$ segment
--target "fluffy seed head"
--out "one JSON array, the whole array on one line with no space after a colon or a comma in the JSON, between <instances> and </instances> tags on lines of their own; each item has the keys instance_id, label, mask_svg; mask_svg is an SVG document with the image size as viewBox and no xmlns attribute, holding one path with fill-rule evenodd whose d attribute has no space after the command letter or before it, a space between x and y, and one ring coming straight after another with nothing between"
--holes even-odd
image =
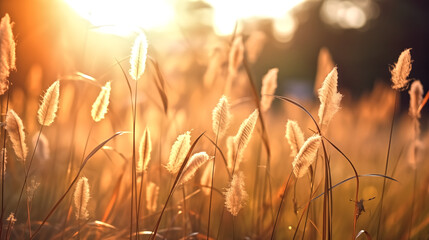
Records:
<instances>
[{"instance_id":1,"label":"fluffy seed head","mask_svg":"<svg viewBox=\"0 0 429 240\"><path fill-rule=\"evenodd\" d=\"M88 219L89 214L87 209L88 203L90 196L88 180L86 177L81 177L77 183L74 194L74 203L76 210L76 219L79 220L84 220Z\"/></svg>"},{"instance_id":2,"label":"fluffy seed head","mask_svg":"<svg viewBox=\"0 0 429 240\"><path fill-rule=\"evenodd\" d=\"M338 75L337 68L335 67L327 76L318 92L319 94L319 99L321 103L319 109L318 113L319 119L319 124L321 128L325 130L330 121L334 115L340 108L340 103L342 96L337 90L338 79Z\"/></svg>"},{"instance_id":3,"label":"fluffy seed head","mask_svg":"<svg viewBox=\"0 0 429 240\"><path fill-rule=\"evenodd\" d=\"M14 149L16 155L20 160L25 161L27 154L28 150L27 146L25 142L25 136L24 127L22 121L18 115L12 110L9 110L6 119L6 129L8 133Z\"/></svg>"},{"instance_id":4,"label":"fluffy seed head","mask_svg":"<svg viewBox=\"0 0 429 240\"><path fill-rule=\"evenodd\" d=\"M224 194L225 194L225 205L227 209L233 216L237 216L239 212L244 206L247 200L248 196L248 195L244 188L244 177L242 172L237 172L239 173L234 174L231 182L229 187Z\"/></svg>"},{"instance_id":5,"label":"fluffy seed head","mask_svg":"<svg viewBox=\"0 0 429 240\"><path fill-rule=\"evenodd\" d=\"M108 110L109 101L111 89L111 84L112 83L108 82L102 88L95 102L93 103L91 113L92 118L95 122L99 122L102 118L103 119Z\"/></svg>"},{"instance_id":6,"label":"fluffy seed head","mask_svg":"<svg viewBox=\"0 0 429 240\"><path fill-rule=\"evenodd\" d=\"M8 14L4 14L6 15L1 19L0 24L0 95L3 95L7 91L9 87L9 83L8 78L10 74L10 70L11 71L16 69L15 61L16 63L16 56L15 52L16 44L14 40L12 29L13 23L12 24Z\"/></svg>"},{"instance_id":7,"label":"fluffy seed head","mask_svg":"<svg viewBox=\"0 0 429 240\"><path fill-rule=\"evenodd\" d=\"M173 145L170 152L169 160L166 166L166 169L172 174L176 174L179 170L180 169L182 164L185 159L188 152L191 146L191 138L190 131L187 131L187 132L183 134L178 136L176 141Z\"/></svg>"},{"instance_id":8,"label":"fluffy seed head","mask_svg":"<svg viewBox=\"0 0 429 240\"><path fill-rule=\"evenodd\" d=\"M297 122L289 119L286 125L286 138L291 148L291 156L294 157L298 154L298 152L303 145L304 143L304 136Z\"/></svg>"},{"instance_id":9,"label":"fluffy seed head","mask_svg":"<svg viewBox=\"0 0 429 240\"><path fill-rule=\"evenodd\" d=\"M420 116L419 107L423 100L423 87L420 81L417 80L412 83L409 91L410 99L409 114L414 118L420 118Z\"/></svg>"},{"instance_id":10,"label":"fluffy seed head","mask_svg":"<svg viewBox=\"0 0 429 240\"><path fill-rule=\"evenodd\" d=\"M48 126L52 124L56 116L56 113L58 109L59 99L59 90L60 84L59 80L57 80L49 87L43 97L41 105L39 106L38 115L38 120L39 124L46 126Z\"/></svg>"},{"instance_id":11,"label":"fluffy seed head","mask_svg":"<svg viewBox=\"0 0 429 240\"><path fill-rule=\"evenodd\" d=\"M229 104L226 96L223 95L220 99L217 105L214 109L212 113L212 124L213 132L218 134L218 138L222 138L225 134L230 124L231 120L231 114L229 110Z\"/></svg>"},{"instance_id":12,"label":"fluffy seed head","mask_svg":"<svg viewBox=\"0 0 429 240\"><path fill-rule=\"evenodd\" d=\"M141 33L136 39L132 48L131 58L130 59L130 63L131 67L129 72L132 78L137 81L145 71L145 66L147 55L147 51L148 45L146 37L144 33Z\"/></svg>"},{"instance_id":13,"label":"fluffy seed head","mask_svg":"<svg viewBox=\"0 0 429 240\"><path fill-rule=\"evenodd\" d=\"M146 128L141 139L140 145L139 148L139 159L137 169L137 171L141 172L142 171L147 171L147 170L151 155L152 145L150 137L150 132L148 128Z\"/></svg>"},{"instance_id":14,"label":"fluffy seed head","mask_svg":"<svg viewBox=\"0 0 429 240\"><path fill-rule=\"evenodd\" d=\"M261 106L261 110L262 112L266 112L271 106L273 100L273 96L266 96L269 95L274 95L277 86L278 68L271 68L263 78L262 82L261 95L261 103L260 101Z\"/></svg>"},{"instance_id":15,"label":"fluffy seed head","mask_svg":"<svg viewBox=\"0 0 429 240\"><path fill-rule=\"evenodd\" d=\"M184 184L190 180L195 174L198 169L210 159L210 158L206 152L201 152L193 155L189 160L182 173L181 178L179 181L179 184Z\"/></svg>"},{"instance_id":16,"label":"fluffy seed head","mask_svg":"<svg viewBox=\"0 0 429 240\"><path fill-rule=\"evenodd\" d=\"M309 138L308 138L304 144L301 148L299 152L296 156L292 164L293 166L293 171L296 177L300 178L306 174L310 165L314 162L321 140L321 136L319 135L315 135Z\"/></svg>"},{"instance_id":17,"label":"fluffy seed head","mask_svg":"<svg viewBox=\"0 0 429 240\"><path fill-rule=\"evenodd\" d=\"M391 70L391 79L393 84L392 87L394 89L400 91L404 90L408 85L409 79L407 79L411 71L412 67L411 63L412 61L410 51L412 49L405 49L400 55L396 64L395 65Z\"/></svg>"},{"instance_id":18,"label":"fluffy seed head","mask_svg":"<svg viewBox=\"0 0 429 240\"><path fill-rule=\"evenodd\" d=\"M159 192L159 188L155 183L151 182L149 182L146 188L146 200L147 204L146 207L149 212L155 212L157 208L157 204Z\"/></svg>"},{"instance_id":19,"label":"fluffy seed head","mask_svg":"<svg viewBox=\"0 0 429 240\"><path fill-rule=\"evenodd\" d=\"M247 146L251 138L259 115L259 110L255 109L248 118L244 120L240 126L239 130L235 136L234 137L234 143L236 147L237 151L241 151L241 154Z\"/></svg>"}]
</instances>

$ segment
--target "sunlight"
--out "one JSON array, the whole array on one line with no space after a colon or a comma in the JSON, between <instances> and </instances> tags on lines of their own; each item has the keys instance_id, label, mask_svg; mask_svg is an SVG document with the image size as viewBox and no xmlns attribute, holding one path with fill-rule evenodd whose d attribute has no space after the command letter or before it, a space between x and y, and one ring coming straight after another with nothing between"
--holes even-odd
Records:
<instances>
[{"instance_id":1,"label":"sunlight","mask_svg":"<svg viewBox=\"0 0 429 240\"><path fill-rule=\"evenodd\" d=\"M125 0L121 1L109 0L65 0L71 8L88 21L100 31L118 35L128 35L142 28L147 30L167 26L173 22L174 16L174 10L173 1L169 0L159 0L148 3L140 0ZM290 0L286 1L268 0L262 2L238 0L234 1L222 0L206 0L213 8L214 13L213 18L213 27L216 34L221 35L228 35L232 34L237 20L253 18L263 18L284 19L286 14L306 0Z\"/></svg>"},{"instance_id":2,"label":"sunlight","mask_svg":"<svg viewBox=\"0 0 429 240\"><path fill-rule=\"evenodd\" d=\"M255 18L277 18L284 19L285 14L287 14L295 7L306 0L297 0L281 1L275 0L255 1L235 0L237 1L221 0L206 0L214 9L214 23L213 23L215 32L220 35L228 35L233 32L236 21L242 19Z\"/></svg>"},{"instance_id":3,"label":"sunlight","mask_svg":"<svg viewBox=\"0 0 429 240\"><path fill-rule=\"evenodd\" d=\"M104 32L117 35L128 35L139 30L139 28L147 29L151 29L168 25L172 20L174 16L173 6L166 0L151 1L150 4L147 2L139 0L124 0L120 1L112 0L65 0L71 8L75 11L82 17L88 20L93 26L98 27L98 30Z\"/></svg>"}]
</instances>

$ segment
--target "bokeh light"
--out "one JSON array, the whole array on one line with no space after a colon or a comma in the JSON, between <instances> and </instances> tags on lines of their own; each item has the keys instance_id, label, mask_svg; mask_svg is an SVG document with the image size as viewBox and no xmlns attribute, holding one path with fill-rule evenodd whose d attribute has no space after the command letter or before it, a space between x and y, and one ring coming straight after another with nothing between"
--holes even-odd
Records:
<instances>
[{"instance_id":1,"label":"bokeh light","mask_svg":"<svg viewBox=\"0 0 429 240\"><path fill-rule=\"evenodd\" d=\"M379 12L377 4L371 0L352 0L348 1L332 0L326 0L323 4L321 10L321 14L322 20L331 25L345 29L359 29L365 26L369 20L373 19L377 17Z\"/></svg>"}]
</instances>

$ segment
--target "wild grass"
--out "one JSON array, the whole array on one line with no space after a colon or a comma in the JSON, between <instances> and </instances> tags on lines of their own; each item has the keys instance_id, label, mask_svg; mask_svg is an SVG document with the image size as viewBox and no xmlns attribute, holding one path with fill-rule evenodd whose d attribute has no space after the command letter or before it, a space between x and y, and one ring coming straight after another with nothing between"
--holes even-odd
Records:
<instances>
[{"instance_id":1,"label":"wild grass","mask_svg":"<svg viewBox=\"0 0 429 240\"><path fill-rule=\"evenodd\" d=\"M1 72L0 82L5 93L1 95L2 195L0 239L316 239L423 239L429 234L428 177L427 147L429 140L425 110L428 97L419 81L410 79L412 59L410 48L398 54L398 59L386 64L386 73L392 63L392 88L383 82L375 84L374 89L355 101L342 88L341 65L334 64L328 50L324 48L320 52L314 97L310 100L285 96L278 87L278 73L282 71L274 61L260 78L254 71L257 57L263 47L263 41L252 42L252 35L237 32L230 38L217 38L217 45L207 44L197 56L192 49L180 55L159 53L149 34L140 33L124 55L109 55L110 64L95 63L102 71L81 73L82 69L75 69L54 79L41 79L37 72L30 72L29 81L23 88L14 84L15 46L10 17L6 15L1 22ZM409 115L399 108L399 98L410 98ZM409 89L409 93L396 91ZM207 49L214 49L211 55Z\"/></svg>"}]
</instances>

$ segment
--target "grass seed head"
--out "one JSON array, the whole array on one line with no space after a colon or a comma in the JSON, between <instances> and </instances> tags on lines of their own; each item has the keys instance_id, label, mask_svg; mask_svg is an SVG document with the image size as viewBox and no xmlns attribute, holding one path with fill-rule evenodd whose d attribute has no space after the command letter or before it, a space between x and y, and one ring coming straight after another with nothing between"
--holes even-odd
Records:
<instances>
[{"instance_id":1,"label":"grass seed head","mask_svg":"<svg viewBox=\"0 0 429 240\"><path fill-rule=\"evenodd\" d=\"M301 148L299 152L296 156L292 164L293 166L293 171L296 177L299 178L303 177L307 172L309 167L314 161L315 160L317 155L317 151L321 142L321 136L319 135L314 135L306 140L304 144Z\"/></svg>"},{"instance_id":2,"label":"grass seed head","mask_svg":"<svg viewBox=\"0 0 429 240\"><path fill-rule=\"evenodd\" d=\"M76 219L79 220L87 220L89 216L88 210L87 209L88 203L90 196L90 192L89 188L88 179L85 177L81 177L77 183L74 194L74 203L76 210Z\"/></svg>"},{"instance_id":3,"label":"grass seed head","mask_svg":"<svg viewBox=\"0 0 429 240\"><path fill-rule=\"evenodd\" d=\"M192 132L188 131L187 132L183 134L178 136L176 141L173 145L170 152L169 160L166 166L166 169L172 174L176 174L179 170L191 146L191 133Z\"/></svg>"},{"instance_id":4,"label":"grass seed head","mask_svg":"<svg viewBox=\"0 0 429 240\"><path fill-rule=\"evenodd\" d=\"M91 115L92 119L96 122L98 122L102 119L104 119L106 112L107 114L108 108L110 95L111 89L111 84L112 83L108 82L102 88L96 100L93 104L92 106Z\"/></svg>"},{"instance_id":5,"label":"grass seed head","mask_svg":"<svg viewBox=\"0 0 429 240\"><path fill-rule=\"evenodd\" d=\"M337 91L338 79L338 74L337 69L335 66L330 73L326 77L321 87L318 92L320 102L321 102L318 113L319 118L319 122L320 128L326 131L327 126L334 115L340 108L340 103L343 96Z\"/></svg>"},{"instance_id":6,"label":"grass seed head","mask_svg":"<svg viewBox=\"0 0 429 240\"><path fill-rule=\"evenodd\" d=\"M391 78L392 84L393 82L392 88L399 91L405 90L407 88L409 80L408 77L411 71L412 67L412 61L410 51L412 49L405 49L400 55L397 62L393 68L391 70Z\"/></svg>"},{"instance_id":7,"label":"grass seed head","mask_svg":"<svg viewBox=\"0 0 429 240\"><path fill-rule=\"evenodd\" d=\"M227 97L223 95L220 99L217 105L214 109L212 113L212 127L214 134L218 134L218 138L222 138L225 134L229 127L231 120L232 116L230 112L230 108Z\"/></svg>"},{"instance_id":8,"label":"grass seed head","mask_svg":"<svg viewBox=\"0 0 429 240\"><path fill-rule=\"evenodd\" d=\"M140 145L139 148L139 159L137 167L137 171L141 172L142 171L147 171L148 165L150 161L152 148L152 144L150 136L150 132L148 128L146 126L146 128L141 139Z\"/></svg>"},{"instance_id":9,"label":"grass seed head","mask_svg":"<svg viewBox=\"0 0 429 240\"><path fill-rule=\"evenodd\" d=\"M239 155L242 155L250 140L253 134L254 129L259 115L259 112L256 108L249 116L248 118L243 121L237 133L234 137L234 142L235 148Z\"/></svg>"},{"instance_id":10,"label":"grass seed head","mask_svg":"<svg viewBox=\"0 0 429 240\"><path fill-rule=\"evenodd\" d=\"M210 158L206 152L202 152L198 153L195 153L189 160L182 173L181 177L179 181L179 184L184 184L190 180L195 174L198 169L207 162Z\"/></svg>"},{"instance_id":11,"label":"grass seed head","mask_svg":"<svg viewBox=\"0 0 429 240\"><path fill-rule=\"evenodd\" d=\"M248 195L244 188L245 187L244 180L244 176L242 172L237 172L239 173L234 174L232 180L230 184L230 186L225 193L225 205L227 209L233 216L237 216L239 212L244 206L248 198Z\"/></svg>"},{"instance_id":12,"label":"grass seed head","mask_svg":"<svg viewBox=\"0 0 429 240\"><path fill-rule=\"evenodd\" d=\"M13 34L12 30L13 22L12 24L8 14L4 14L6 15L1 19L0 24L0 95L3 95L7 91L9 87L9 83L8 78L11 71L16 69L16 52L15 54L16 45Z\"/></svg>"},{"instance_id":13,"label":"grass seed head","mask_svg":"<svg viewBox=\"0 0 429 240\"><path fill-rule=\"evenodd\" d=\"M9 110L6 119L6 129L9 135L15 153L19 160L25 161L25 160L27 156L28 150L27 146L25 142L25 138L26 138L23 124L21 119L13 110Z\"/></svg>"},{"instance_id":14,"label":"grass seed head","mask_svg":"<svg viewBox=\"0 0 429 240\"><path fill-rule=\"evenodd\" d=\"M131 66L129 71L130 75L133 79L137 81L141 77L145 70L145 66L147 57L147 52L148 44L147 39L144 33L141 33L136 39L132 48L132 50L130 60L130 66Z\"/></svg>"},{"instance_id":15,"label":"grass seed head","mask_svg":"<svg viewBox=\"0 0 429 240\"><path fill-rule=\"evenodd\" d=\"M298 152L303 145L304 143L304 136L297 122L289 119L286 125L286 138L291 148L291 156L294 157L298 154Z\"/></svg>"},{"instance_id":16,"label":"grass seed head","mask_svg":"<svg viewBox=\"0 0 429 240\"><path fill-rule=\"evenodd\" d=\"M420 116L419 107L423 100L423 87L420 81L417 80L412 83L409 91L410 99L409 114L414 118L420 118Z\"/></svg>"},{"instance_id":17,"label":"grass seed head","mask_svg":"<svg viewBox=\"0 0 429 240\"><path fill-rule=\"evenodd\" d=\"M278 69L279 68L272 68L265 74L262 80L261 97L260 106L261 104L261 111L264 112L268 111L268 110L271 106L274 97L266 95L274 95L275 91L277 87Z\"/></svg>"},{"instance_id":18,"label":"grass seed head","mask_svg":"<svg viewBox=\"0 0 429 240\"><path fill-rule=\"evenodd\" d=\"M58 109L59 99L59 90L60 84L59 80L57 80L49 87L43 97L41 105L39 106L38 115L38 120L39 124L46 126L48 126L52 124L56 116L56 113Z\"/></svg>"}]
</instances>

